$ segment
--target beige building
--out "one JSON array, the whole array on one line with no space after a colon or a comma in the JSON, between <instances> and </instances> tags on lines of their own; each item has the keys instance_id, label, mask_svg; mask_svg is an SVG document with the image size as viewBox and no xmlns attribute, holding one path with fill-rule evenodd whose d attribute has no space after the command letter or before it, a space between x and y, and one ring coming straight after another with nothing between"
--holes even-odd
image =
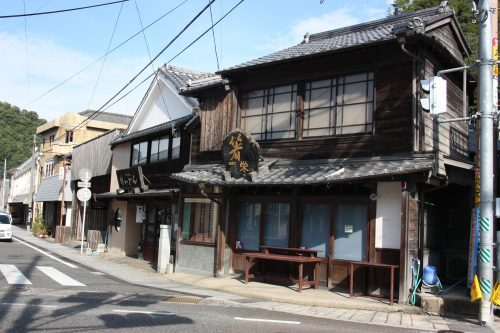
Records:
<instances>
[{"instance_id":1,"label":"beige building","mask_svg":"<svg viewBox=\"0 0 500 333\"><path fill-rule=\"evenodd\" d=\"M74 146L94 138L112 129L126 129L131 120L130 116L118 114L88 111L77 113L70 112L37 128L36 133L40 140L40 158L38 162L37 169L41 179L35 198L35 217L41 215L50 232L54 235L56 225L71 226L71 202L72 198L70 185L71 181L71 154Z\"/></svg>"}]
</instances>

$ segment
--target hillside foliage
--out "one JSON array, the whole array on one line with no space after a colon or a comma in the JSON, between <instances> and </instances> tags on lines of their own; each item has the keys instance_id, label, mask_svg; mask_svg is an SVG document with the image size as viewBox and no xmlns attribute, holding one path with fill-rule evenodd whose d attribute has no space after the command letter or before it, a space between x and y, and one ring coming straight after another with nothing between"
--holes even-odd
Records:
<instances>
[{"instance_id":1,"label":"hillside foliage","mask_svg":"<svg viewBox=\"0 0 500 333\"><path fill-rule=\"evenodd\" d=\"M18 107L5 102L0 102L0 152L1 168L3 169L4 160L7 159L7 170L10 170L18 166L32 155L32 144L33 136L36 132L37 127L46 123L46 119L40 119L37 113L33 111L22 110Z\"/></svg>"}]
</instances>

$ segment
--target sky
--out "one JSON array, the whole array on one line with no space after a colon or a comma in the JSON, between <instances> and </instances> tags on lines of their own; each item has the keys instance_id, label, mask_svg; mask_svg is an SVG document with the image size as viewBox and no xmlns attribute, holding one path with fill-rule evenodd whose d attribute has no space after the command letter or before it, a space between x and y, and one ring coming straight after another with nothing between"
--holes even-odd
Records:
<instances>
[{"instance_id":1,"label":"sky","mask_svg":"<svg viewBox=\"0 0 500 333\"><path fill-rule=\"evenodd\" d=\"M185 51L177 55L211 26L211 21L216 22L241 1L239 0L215 0L185 31L181 32L208 4L210 0L130 0L125 2L88 9L54 14L0 19L0 102L6 102L23 109L37 112L40 118L50 121L68 112L81 112L89 109L130 115L134 115L151 81L148 77L159 67L166 64L207 72L215 72L277 51L301 42L306 32L315 33L386 17L393 0L245 0L216 26ZM0 0L0 16L53 11L101 4L117 0ZM111 99L129 83L128 87L114 99ZM132 91L120 101L115 100ZM145 66L156 57L151 66ZM142 33L136 34L149 25Z\"/></svg>"}]
</instances>

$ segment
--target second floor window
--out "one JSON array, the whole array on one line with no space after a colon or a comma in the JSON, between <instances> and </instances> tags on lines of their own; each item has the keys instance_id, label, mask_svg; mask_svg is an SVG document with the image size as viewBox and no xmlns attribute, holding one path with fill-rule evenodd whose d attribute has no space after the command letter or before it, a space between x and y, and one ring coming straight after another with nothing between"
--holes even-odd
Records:
<instances>
[{"instance_id":1,"label":"second floor window","mask_svg":"<svg viewBox=\"0 0 500 333\"><path fill-rule=\"evenodd\" d=\"M169 147L169 138L167 137L161 137L163 138L152 140L151 143L151 154L150 161L152 162L164 160L168 159Z\"/></svg>"},{"instance_id":2,"label":"second floor window","mask_svg":"<svg viewBox=\"0 0 500 333\"><path fill-rule=\"evenodd\" d=\"M54 173L54 161L52 160L50 160L45 162L45 176L48 177L53 175Z\"/></svg>"},{"instance_id":3,"label":"second floor window","mask_svg":"<svg viewBox=\"0 0 500 333\"><path fill-rule=\"evenodd\" d=\"M145 164L147 161L148 147L148 142L146 141L144 142L138 143L133 145L132 156L132 165L136 165Z\"/></svg>"},{"instance_id":4,"label":"second floor window","mask_svg":"<svg viewBox=\"0 0 500 333\"><path fill-rule=\"evenodd\" d=\"M374 101L373 94L374 88L373 83L374 77L372 72L345 76L341 76L325 80L306 82L305 93L304 114L303 137L324 136L361 133L371 133L373 130L373 113Z\"/></svg>"},{"instance_id":5,"label":"second floor window","mask_svg":"<svg viewBox=\"0 0 500 333\"><path fill-rule=\"evenodd\" d=\"M49 138L49 146L52 146L54 144L55 136L56 135L51 135Z\"/></svg>"},{"instance_id":6,"label":"second floor window","mask_svg":"<svg viewBox=\"0 0 500 333\"><path fill-rule=\"evenodd\" d=\"M289 139L295 137L295 119L297 92L297 84L288 85L259 90L250 91L243 94L241 101L241 124L242 128L257 140Z\"/></svg>"},{"instance_id":7,"label":"second floor window","mask_svg":"<svg viewBox=\"0 0 500 333\"><path fill-rule=\"evenodd\" d=\"M66 136L65 143L72 143L73 141L73 131L66 131Z\"/></svg>"}]
</instances>

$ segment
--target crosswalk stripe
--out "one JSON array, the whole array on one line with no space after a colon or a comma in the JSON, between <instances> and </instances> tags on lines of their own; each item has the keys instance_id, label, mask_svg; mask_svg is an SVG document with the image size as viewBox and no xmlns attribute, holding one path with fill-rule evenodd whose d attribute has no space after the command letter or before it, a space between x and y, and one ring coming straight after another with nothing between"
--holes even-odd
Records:
<instances>
[{"instance_id":1,"label":"crosswalk stripe","mask_svg":"<svg viewBox=\"0 0 500 333\"><path fill-rule=\"evenodd\" d=\"M14 265L0 264L0 270L5 277L6 279L9 284L20 284L24 285L28 284L32 284Z\"/></svg>"},{"instance_id":2,"label":"crosswalk stripe","mask_svg":"<svg viewBox=\"0 0 500 333\"><path fill-rule=\"evenodd\" d=\"M58 283L64 286L86 286L86 285L75 280L67 275L52 267L44 266L36 266L36 268Z\"/></svg>"}]
</instances>

